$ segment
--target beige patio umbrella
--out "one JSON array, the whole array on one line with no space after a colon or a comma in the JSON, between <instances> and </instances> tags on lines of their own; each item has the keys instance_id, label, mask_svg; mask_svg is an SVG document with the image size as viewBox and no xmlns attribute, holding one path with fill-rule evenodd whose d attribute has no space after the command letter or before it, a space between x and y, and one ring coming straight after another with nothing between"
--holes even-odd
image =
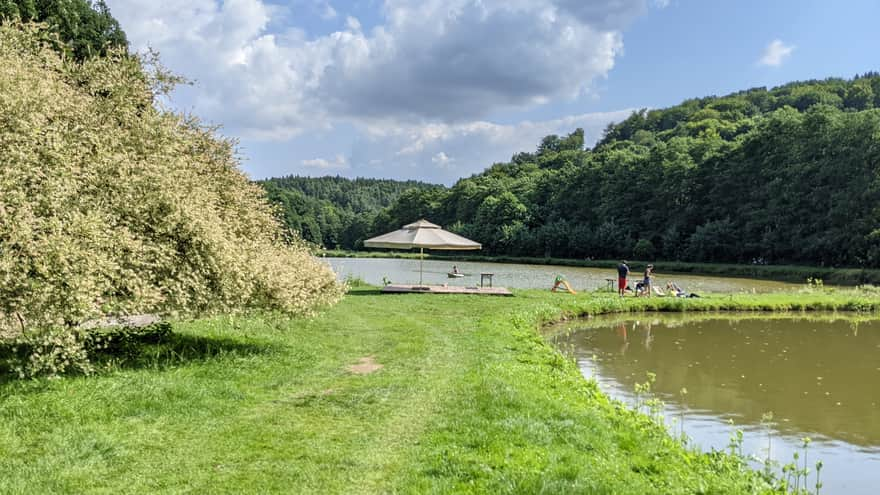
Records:
<instances>
[{"instance_id":1,"label":"beige patio umbrella","mask_svg":"<svg viewBox=\"0 0 880 495\"><path fill-rule=\"evenodd\" d=\"M424 249L453 250L481 250L481 244L458 235L444 230L439 226L423 219L407 225L402 228L364 241L364 246L374 248L405 249L420 248L420 278L419 285L422 285L422 273Z\"/></svg>"}]
</instances>

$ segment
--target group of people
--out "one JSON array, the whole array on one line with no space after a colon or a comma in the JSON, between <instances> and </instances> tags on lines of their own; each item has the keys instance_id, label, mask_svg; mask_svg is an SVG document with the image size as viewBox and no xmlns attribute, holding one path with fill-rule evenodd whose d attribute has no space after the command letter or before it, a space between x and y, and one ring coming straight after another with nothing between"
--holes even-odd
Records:
<instances>
[{"instance_id":1,"label":"group of people","mask_svg":"<svg viewBox=\"0 0 880 495\"><path fill-rule=\"evenodd\" d=\"M618 292L621 297L625 296L627 292L640 296L650 297L654 293L659 296L690 297L700 297L696 294L688 293L672 281L667 282L665 292L654 286L654 264L647 265L642 278L635 285L635 289L629 286L628 279L631 271L625 259L617 266L618 276Z\"/></svg>"},{"instance_id":2,"label":"group of people","mask_svg":"<svg viewBox=\"0 0 880 495\"><path fill-rule=\"evenodd\" d=\"M639 296L650 297L653 293L659 296L690 297L700 297L696 294L685 291L673 281L667 281L665 292L654 286L654 264L647 265L642 278L636 283L634 288L630 286L628 281L631 271L626 260L624 260L617 266L618 276L618 293L622 297L629 293ZM564 289L571 293L577 294L568 283L563 274L556 275L551 291L555 292L560 289ZM450 275L456 275L461 273L456 265L453 265Z\"/></svg>"}]
</instances>

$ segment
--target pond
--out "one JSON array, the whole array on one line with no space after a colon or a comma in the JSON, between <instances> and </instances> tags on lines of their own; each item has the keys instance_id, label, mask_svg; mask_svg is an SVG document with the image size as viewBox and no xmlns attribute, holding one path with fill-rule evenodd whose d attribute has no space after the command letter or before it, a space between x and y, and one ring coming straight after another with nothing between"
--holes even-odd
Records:
<instances>
[{"instance_id":1,"label":"pond","mask_svg":"<svg viewBox=\"0 0 880 495\"><path fill-rule=\"evenodd\" d=\"M435 260L424 260L423 278L424 284L473 286L480 284L480 273L494 273L493 285L514 288L551 288L557 274L563 274L576 290L591 290L608 286L607 278L616 278L616 270L612 269L480 262L455 262ZM357 258L328 258L323 259L328 262L340 278L357 277L373 285L381 285L384 278L396 283L417 283L419 279L419 261L415 259ZM768 292L795 288L795 284L763 280L674 274L664 273L662 265L657 265L656 281L665 286L666 281L674 280L687 291L696 293L713 292ZM446 276L455 264L466 276L459 279L451 279ZM642 277L640 272L633 277Z\"/></svg>"},{"instance_id":2,"label":"pond","mask_svg":"<svg viewBox=\"0 0 880 495\"><path fill-rule=\"evenodd\" d=\"M801 447L803 436L813 440L808 449L808 465L813 473L816 459L823 462L821 493L876 494L880 483L880 320L843 318L838 315L773 316L749 314L671 315L644 314L639 316L600 317L557 325L546 329L548 337L564 352L575 357L583 375L596 380L603 392L632 405L636 404L635 384L645 382L648 371L657 375L652 394L664 402L663 411L668 423L683 417L681 424L671 427L677 434L681 429L700 449L724 449L729 443L731 434L736 428L744 430L744 453L766 458L768 442L772 457L784 464L791 461L793 452ZM774 419L766 421L766 413L772 413ZM809 486L816 484L811 473Z\"/></svg>"}]
</instances>

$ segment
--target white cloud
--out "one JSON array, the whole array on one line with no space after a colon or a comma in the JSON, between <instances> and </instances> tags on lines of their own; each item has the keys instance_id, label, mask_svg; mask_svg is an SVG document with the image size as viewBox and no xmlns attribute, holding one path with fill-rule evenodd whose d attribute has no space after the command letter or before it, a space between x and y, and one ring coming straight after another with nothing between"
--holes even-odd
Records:
<instances>
[{"instance_id":1,"label":"white cloud","mask_svg":"<svg viewBox=\"0 0 880 495\"><path fill-rule=\"evenodd\" d=\"M350 168L349 164L343 155L339 154L332 160L329 160L321 158L302 160L302 166L308 169L333 170L346 170Z\"/></svg>"},{"instance_id":2,"label":"white cloud","mask_svg":"<svg viewBox=\"0 0 880 495\"><path fill-rule=\"evenodd\" d=\"M609 123L624 120L633 110L628 110L578 115L545 121L524 121L513 124L502 124L480 121L456 124L386 125L364 129L361 139L353 144L349 161L351 175L364 176L416 178L449 184L461 177L477 173L494 163L508 161L515 153L535 150L540 140L548 134L566 135L579 127L584 129L588 147L595 142Z\"/></svg>"},{"instance_id":3,"label":"white cloud","mask_svg":"<svg viewBox=\"0 0 880 495\"><path fill-rule=\"evenodd\" d=\"M447 156L445 152L441 151L431 157L431 162L436 165L442 168L447 167L455 160Z\"/></svg>"},{"instance_id":4,"label":"white cloud","mask_svg":"<svg viewBox=\"0 0 880 495\"><path fill-rule=\"evenodd\" d=\"M327 2L323 2L318 4L318 8L320 9L320 17L326 20L333 19L337 17L337 11Z\"/></svg>"},{"instance_id":5,"label":"white cloud","mask_svg":"<svg viewBox=\"0 0 880 495\"><path fill-rule=\"evenodd\" d=\"M777 38L767 45L762 56L759 61L759 65L770 66L777 66L781 65L783 61L789 57L795 48L795 45L787 45Z\"/></svg>"},{"instance_id":6,"label":"white cloud","mask_svg":"<svg viewBox=\"0 0 880 495\"><path fill-rule=\"evenodd\" d=\"M295 28L273 29L286 10L261 0L107 0L135 48L156 47L168 67L196 81L195 87L180 90L175 98L197 114L249 139L284 139L306 131L330 128L341 123L375 126L387 123L416 125L430 122L451 123L479 120L500 109L525 107L588 92L594 79L605 77L623 48L620 28L645 9L648 0L606 0L600 3L565 0L386 0L382 6L383 23L364 33L358 20L347 16L345 30L314 36ZM319 16L336 12L327 0L315 0Z\"/></svg>"}]
</instances>

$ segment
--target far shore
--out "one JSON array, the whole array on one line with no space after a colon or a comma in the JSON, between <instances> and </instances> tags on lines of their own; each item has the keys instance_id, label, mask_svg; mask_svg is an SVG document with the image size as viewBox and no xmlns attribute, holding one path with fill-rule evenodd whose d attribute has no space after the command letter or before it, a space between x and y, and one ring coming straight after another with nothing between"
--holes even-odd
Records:
<instances>
[{"instance_id":1,"label":"far shore","mask_svg":"<svg viewBox=\"0 0 880 495\"><path fill-rule=\"evenodd\" d=\"M704 263L654 260L648 261L628 260L629 265L634 271L642 270L649 263L655 264L658 270L668 273L673 273L761 279L798 283L805 283L809 280L816 281L829 285L849 286L868 285L880 285L880 269L818 267L791 265ZM456 261L585 267L614 269L620 260L573 259L548 257L495 256L472 254L466 254L459 252L434 252L425 254L425 259ZM317 255L324 257L359 258L418 259L418 252L377 251L320 250Z\"/></svg>"}]
</instances>

